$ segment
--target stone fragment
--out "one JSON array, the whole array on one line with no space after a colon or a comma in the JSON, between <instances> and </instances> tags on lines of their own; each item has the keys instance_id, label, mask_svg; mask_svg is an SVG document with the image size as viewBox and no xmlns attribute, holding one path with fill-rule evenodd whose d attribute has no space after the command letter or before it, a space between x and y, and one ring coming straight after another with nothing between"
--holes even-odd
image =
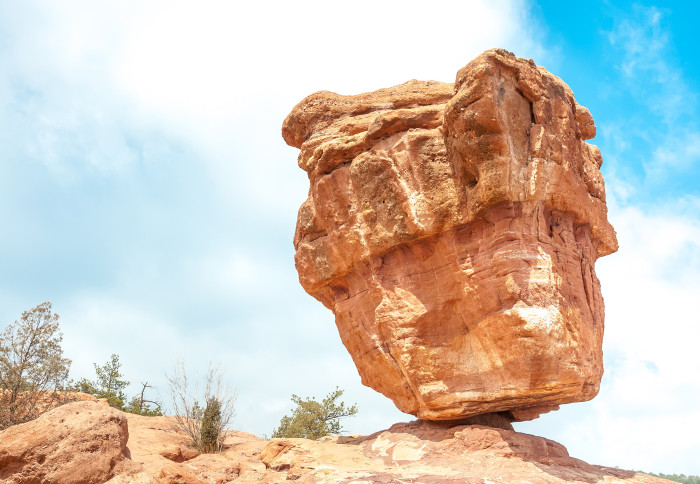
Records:
<instances>
[{"instance_id":1,"label":"stone fragment","mask_svg":"<svg viewBox=\"0 0 700 484\"><path fill-rule=\"evenodd\" d=\"M391 398L400 410L430 420L458 419L486 413L509 412L513 420L531 419L564 403L588 400L597 394L602 373L603 300L593 266L597 258L617 251L616 234L607 219L600 150L584 141L596 135L590 112L576 102L568 85L533 62L498 49L484 52L457 73L456 84L415 81L361 95L345 96L323 91L309 96L296 106L282 124L285 142L300 149L298 164L309 175L310 194L300 207L294 240L296 265L303 288L334 312L341 339L354 360L364 384Z\"/></svg>"}]
</instances>

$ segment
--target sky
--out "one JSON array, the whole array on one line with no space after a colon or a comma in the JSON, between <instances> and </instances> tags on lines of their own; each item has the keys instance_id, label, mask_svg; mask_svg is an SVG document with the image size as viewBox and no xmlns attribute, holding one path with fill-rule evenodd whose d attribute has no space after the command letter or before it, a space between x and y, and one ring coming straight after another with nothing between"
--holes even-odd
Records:
<instances>
[{"instance_id":1,"label":"sky","mask_svg":"<svg viewBox=\"0 0 700 484\"><path fill-rule=\"evenodd\" d=\"M565 406L534 421L516 424L516 429L562 442L572 455L592 463L654 472L700 474L700 313L696 306L700 289L700 60L697 48L698 2L562 2L529 0L400 2L354 1L351 8L330 2L136 1L108 2L80 1L49 2L0 0L0 305L0 329L45 300L61 318L64 354L72 360L72 378L94 378L93 363L104 363L118 353L132 395L143 381L156 386L151 395L168 403L165 375L181 357L192 373L202 372L209 362L222 366L238 400L234 428L268 436L292 406L290 395L322 397L339 386L347 403L358 403L360 414L344 422L347 432L370 433L413 418L398 411L388 399L364 386L336 331L332 313L301 289L294 266L292 241L297 211L308 192L307 175L295 165L298 151L281 140L281 123L297 102L318 89L353 95L418 79L453 82L457 71L485 49L501 47L535 61L570 84L579 103L589 108L599 128L593 142L602 150L610 219L617 231L621 250L595 264L606 303L605 371L599 395L593 401Z\"/></svg>"}]
</instances>

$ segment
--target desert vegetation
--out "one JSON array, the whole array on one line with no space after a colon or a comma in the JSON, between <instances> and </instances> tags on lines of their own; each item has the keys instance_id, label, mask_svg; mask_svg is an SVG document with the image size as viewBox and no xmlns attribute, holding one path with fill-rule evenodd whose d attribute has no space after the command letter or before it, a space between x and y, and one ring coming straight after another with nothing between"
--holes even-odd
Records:
<instances>
[{"instance_id":1,"label":"desert vegetation","mask_svg":"<svg viewBox=\"0 0 700 484\"><path fill-rule=\"evenodd\" d=\"M281 419L280 424L272 433L272 438L306 438L314 440L329 435L341 434L342 430L341 419L355 415L358 411L356 403L347 407L344 402L337 402L345 391L337 388L333 392L329 393L320 403L314 398L303 399L293 394L291 399L296 405L290 417L286 415Z\"/></svg>"},{"instance_id":2,"label":"desert vegetation","mask_svg":"<svg viewBox=\"0 0 700 484\"><path fill-rule=\"evenodd\" d=\"M224 384L223 375L223 370L210 364L204 377L200 379L197 375L193 378L188 375L184 362L181 360L176 363L172 375L166 375L170 389L171 402L174 413L170 418L175 426L184 432L191 438L192 444L199 452L206 453L218 452L223 448L224 430L231 422L235 413L235 393Z\"/></svg>"},{"instance_id":3,"label":"desert vegetation","mask_svg":"<svg viewBox=\"0 0 700 484\"><path fill-rule=\"evenodd\" d=\"M649 472L637 471L653 476L662 478L671 481L678 482L684 484L700 484L700 476L693 475L677 474L667 474L661 473L657 474Z\"/></svg>"},{"instance_id":4,"label":"desert vegetation","mask_svg":"<svg viewBox=\"0 0 700 484\"><path fill-rule=\"evenodd\" d=\"M35 418L43 411L51 407L59 397L58 392L63 389L67 383L71 360L64 357L61 345L63 335L59 327L59 315L52 312L51 302L45 302L32 309L24 312L20 319L7 326L0 335L0 430Z\"/></svg>"},{"instance_id":5,"label":"desert vegetation","mask_svg":"<svg viewBox=\"0 0 700 484\"><path fill-rule=\"evenodd\" d=\"M158 416L162 415L160 402L146 399L145 394L146 390L153 387L146 382L141 382L142 387L141 392L126 403L127 398L123 390L130 385L129 381L124 380L121 371L121 363L118 355L112 354L109 361L102 365L93 362L97 378L93 381L83 378L75 384L75 390L80 392L107 399L110 406L126 412L149 416Z\"/></svg>"},{"instance_id":6,"label":"desert vegetation","mask_svg":"<svg viewBox=\"0 0 700 484\"><path fill-rule=\"evenodd\" d=\"M149 397L147 392L154 387L147 382L140 382L140 392L129 400L125 392L130 383L124 376L119 355L114 354L102 365L94 363L95 379L82 378L76 382L69 380L71 360L64 357L61 345L63 337L60 327L59 315L53 312L51 302L45 302L32 309L24 312L19 320L7 326L0 335L0 430L32 420L58 405L71 401L75 391L85 393L107 401L110 406L122 411L147 416L162 416L162 403ZM202 380L188 376L183 362L178 362L172 375L165 374L170 387L172 408L175 414L170 417L174 426L185 432L192 440L192 444L200 453L214 453L222 449L225 428L230 424L234 416L235 394L224 385L222 369L210 365Z\"/></svg>"},{"instance_id":7,"label":"desert vegetation","mask_svg":"<svg viewBox=\"0 0 700 484\"><path fill-rule=\"evenodd\" d=\"M107 401L109 405L119 410L146 416L161 416L163 406L161 402L148 398L147 391L154 388L147 382L141 382L141 391L129 400L125 392L130 383L123 374L119 355L114 354L103 364L94 363L95 379L82 378L75 383L68 380L71 360L64 357L61 345L63 336L60 330L59 315L53 313L51 302L45 302L23 313L19 320L7 326L0 336L0 429L31 420L59 404L71 400L64 396L72 391L85 393ZM225 386L221 368L210 365L203 377L189 375L183 361L178 361L170 375L166 374L170 392L173 425L189 435L193 447L203 454L221 451L225 432L235 413L235 393ZM290 415L284 415L271 437L297 437L313 439L342 432L341 420L357 413L357 405L348 406L340 400L343 390L337 388L320 401L292 395L291 400L296 406Z\"/></svg>"}]
</instances>

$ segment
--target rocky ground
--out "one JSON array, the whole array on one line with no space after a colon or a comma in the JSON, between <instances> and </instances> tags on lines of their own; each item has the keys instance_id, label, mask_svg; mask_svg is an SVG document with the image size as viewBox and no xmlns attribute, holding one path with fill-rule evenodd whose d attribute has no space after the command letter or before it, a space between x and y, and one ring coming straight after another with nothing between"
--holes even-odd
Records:
<instances>
[{"instance_id":1,"label":"rocky ground","mask_svg":"<svg viewBox=\"0 0 700 484\"><path fill-rule=\"evenodd\" d=\"M307 483L559 483L567 482L594 483L628 482L633 483L670 482L639 473L592 465L569 456L564 446L550 440L509 430L481 425L456 425L418 421L397 424L386 430L367 436L335 436L316 441L301 439L273 439L268 441L244 432L228 431L223 453L200 455L188 446L188 437L173 428L167 417L146 417L124 413L98 402L82 401L61 406L28 423L12 427L0 433L0 481L10 484L31 483L108 483L115 484L140 483L277 483L291 481Z\"/></svg>"}]
</instances>

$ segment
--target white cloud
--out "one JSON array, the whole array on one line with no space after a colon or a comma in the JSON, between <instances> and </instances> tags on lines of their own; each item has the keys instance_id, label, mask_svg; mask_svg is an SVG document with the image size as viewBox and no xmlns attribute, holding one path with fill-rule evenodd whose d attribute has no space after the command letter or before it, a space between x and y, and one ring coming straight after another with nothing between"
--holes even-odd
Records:
<instances>
[{"instance_id":1,"label":"white cloud","mask_svg":"<svg viewBox=\"0 0 700 484\"><path fill-rule=\"evenodd\" d=\"M621 70L626 77L633 92L645 102L651 110L660 115L665 123L674 123L682 116L693 114L696 97L685 82L683 72L672 54L672 38L664 19L668 12L653 6L643 6L638 4L618 20L615 29L607 36L613 46L619 48L623 55L620 66Z\"/></svg>"},{"instance_id":2,"label":"white cloud","mask_svg":"<svg viewBox=\"0 0 700 484\"><path fill-rule=\"evenodd\" d=\"M191 269L198 279L198 284L216 291L221 291L227 295L243 292L247 293L252 289L257 288L266 281L277 282L279 278L271 277L274 273L272 268L258 265L251 257L245 255L244 250L238 249L225 254L220 253L207 255L202 258L190 261Z\"/></svg>"},{"instance_id":3,"label":"white cloud","mask_svg":"<svg viewBox=\"0 0 700 484\"><path fill-rule=\"evenodd\" d=\"M669 136L653 153L653 162L646 167L647 171L654 172L665 171L669 166L683 169L688 168L700 160L700 131L689 131L681 129L681 133Z\"/></svg>"},{"instance_id":4,"label":"white cloud","mask_svg":"<svg viewBox=\"0 0 700 484\"><path fill-rule=\"evenodd\" d=\"M10 31L12 48L4 54L14 88L20 86L32 93L31 104L21 92L12 93L33 124L22 128L34 135L25 141L34 155L61 175L71 171L76 163L87 163L109 171L133 162L139 150L128 144L134 130L163 129L201 154L200 160L223 185L249 164L266 164L271 156L290 156L279 134L282 119L295 104L311 92L323 89L352 94L400 83L412 78L453 81L456 71L484 49L503 46L544 62L549 55L539 42L527 4L523 0L458 4L447 1L433 2L428 10L424 2L374 2L364 0L345 8L318 1L286 2L147 2L121 2L111 7L78 0L54 6L29 2L13 7L3 27ZM254 178L250 193L261 193L273 182L277 188L285 187L295 169L290 158L288 169L267 170L267 177ZM243 158L247 146L273 147L253 158Z\"/></svg>"}]
</instances>

